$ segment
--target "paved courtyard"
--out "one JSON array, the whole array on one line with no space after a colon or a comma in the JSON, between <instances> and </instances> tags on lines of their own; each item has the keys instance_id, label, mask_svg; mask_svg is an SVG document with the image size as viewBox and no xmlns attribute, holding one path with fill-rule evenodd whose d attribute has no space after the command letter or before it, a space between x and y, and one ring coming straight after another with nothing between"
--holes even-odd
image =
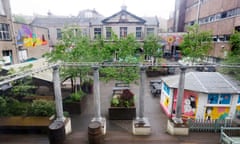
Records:
<instances>
[{"instance_id":1,"label":"paved courtyard","mask_svg":"<svg viewBox=\"0 0 240 144\"><path fill-rule=\"evenodd\" d=\"M145 94L144 115L149 119L151 126L151 135L147 136L136 136L132 134L132 121L126 120L108 120L108 108L110 105L110 99L112 91L114 84L112 81L107 83L101 82L100 86L101 96L101 110L102 116L107 119L107 131L104 140L104 144L157 144L161 143L168 144L219 144L220 133L190 132L189 136L172 136L166 133L167 118L164 114L160 107L159 102L159 97L154 97L150 94L149 87L149 80L159 78L147 78L145 88ZM72 115L72 127L73 133L67 136L64 144L88 144L88 125L91 120L94 116L93 95L88 95L87 103L86 107L81 115ZM43 134L32 134L0 134L0 144L49 144L48 136ZM139 94L139 85L130 85L131 90L136 94L137 98ZM138 102L138 99L135 100Z\"/></svg>"}]
</instances>

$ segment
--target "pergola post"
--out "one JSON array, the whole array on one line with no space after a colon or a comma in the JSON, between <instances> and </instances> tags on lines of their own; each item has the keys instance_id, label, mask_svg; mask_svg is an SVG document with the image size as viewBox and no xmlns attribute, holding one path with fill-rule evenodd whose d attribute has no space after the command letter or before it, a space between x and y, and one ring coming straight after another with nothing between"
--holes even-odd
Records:
<instances>
[{"instance_id":1,"label":"pergola post","mask_svg":"<svg viewBox=\"0 0 240 144\"><path fill-rule=\"evenodd\" d=\"M138 106L139 112L136 119L134 120L133 121L133 134L136 135L150 135L151 131L151 127L148 118L144 117L144 103L145 89L146 73L146 67L142 66L140 66L140 79L139 96L139 108Z\"/></svg>"},{"instance_id":2,"label":"pergola post","mask_svg":"<svg viewBox=\"0 0 240 144\"><path fill-rule=\"evenodd\" d=\"M99 76L99 66L94 66L92 67L94 72L93 71L94 77L94 94L93 92L94 96L94 119L93 117L92 122L97 121L101 123L102 130L103 134L106 134L106 119L101 116L101 110L100 91Z\"/></svg>"},{"instance_id":3,"label":"pergola post","mask_svg":"<svg viewBox=\"0 0 240 144\"><path fill-rule=\"evenodd\" d=\"M55 66L53 68L53 75L54 91L55 98L56 114L57 118L56 119L57 121L61 121L64 122L65 118L63 114L62 96L61 91L61 87L59 73L59 65Z\"/></svg>"},{"instance_id":4,"label":"pergola post","mask_svg":"<svg viewBox=\"0 0 240 144\"><path fill-rule=\"evenodd\" d=\"M185 66L181 66L180 69L181 70L179 80L177 95L176 113L175 117L174 117L170 120L168 120L167 127L167 132L171 134L172 135L187 135L189 134L189 130L188 125L183 122L182 117L182 102L184 94L185 75L186 68Z\"/></svg>"}]
</instances>

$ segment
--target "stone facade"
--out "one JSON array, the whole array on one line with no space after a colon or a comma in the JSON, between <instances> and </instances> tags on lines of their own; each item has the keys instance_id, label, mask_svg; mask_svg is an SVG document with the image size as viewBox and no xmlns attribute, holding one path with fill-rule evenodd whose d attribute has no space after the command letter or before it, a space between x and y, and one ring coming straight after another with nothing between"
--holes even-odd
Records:
<instances>
[{"instance_id":1,"label":"stone facade","mask_svg":"<svg viewBox=\"0 0 240 144\"><path fill-rule=\"evenodd\" d=\"M158 17L144 17L142 18L135 15L127 11L125 7L123 7L123 9L109 17L106 18L94 10L87 10L81 11L77 17L64 17L48 15L50 16L43 18L36 18L33 20L32 25L45 27L49 29L50 41L50 42L53 46L57 44L57 42L61 39L57 33L63 30L65 26L76 27L80 28L83 34L89 36L93 41L96 37L96 34L99 35L107 40L108 40L107 33L107 29L111 29L118 37L122 37L120 35L120 31L121 27L126 27L127 31L127 35L129 34L133 34L134 36L138 35L138 36L137 40L142 41L147 34L148 34L150 30L154 35L157 35L159 27ZM122 19L123 14L126 19Z\"/></svg>"}]
</instances>

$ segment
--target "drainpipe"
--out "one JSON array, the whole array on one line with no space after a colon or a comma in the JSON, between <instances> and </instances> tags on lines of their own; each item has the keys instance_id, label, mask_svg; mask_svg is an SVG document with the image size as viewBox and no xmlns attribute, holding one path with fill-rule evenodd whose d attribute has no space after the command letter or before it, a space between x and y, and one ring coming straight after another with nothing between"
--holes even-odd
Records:
<instances>
[{"instance_id":1,"label":"drainpipe","mask_svg":"<svg viewBox=\"0 0 240 144\"><path fill-rule=\"evenodd\" d=\"M53 75L54 91L55 98L56 112L57 117L56 121L60 121L64 122L65 118L63 114L63 107L62 102L61 87L59 73L59 65L55 66L53 68Z\"/></svg>"},{"instance_id":2,"label":"drainpipe","mask_svg":"<svg viewBox=\"0 0 240 144\"><path fill-rule=\"evenodd\" d=\"M199 20L200 10L201 0L198 0L198 6L196 20L196 24L199 24Z\"/></svg>"},{"instance_id":3,"label":"drainpipe","mask_svg":"<svg viewBox=\"0 0 240 144\"><path fill-rule=\"evenodd\" d=\"M10 2L9 4L8 2L9 10L8 14L11 27L12 31L11 29L12 33L11 31L12 35L11 33L12 36L14 48L16 52L16 62L13 63L20 63L19 56L19 50L17 44L17 42L15 34L15 29L13 20L12 15Z\"/></svg>"}]
</instances>

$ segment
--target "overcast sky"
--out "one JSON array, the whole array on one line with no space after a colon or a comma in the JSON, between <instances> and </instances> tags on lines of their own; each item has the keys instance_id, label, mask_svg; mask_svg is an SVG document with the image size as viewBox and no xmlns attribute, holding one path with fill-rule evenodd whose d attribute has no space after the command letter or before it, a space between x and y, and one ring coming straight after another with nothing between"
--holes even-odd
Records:
<instances>
[{"instance_id":1,"label":"overcast sky","mask_svg":"<svg viewBox=\"0 0 240 144\"><path fill-rule=\"evenodd\" d=\"M169 14L173 12L175 0L10 0L13 15L14 14L18 14L31 15L35 14L46 15L48 11L55 15L69 16L71 15L75 16L77 15L79 11L87 9L94 9L106 17L110 16L120 11L123 4L127 5L127 11L140 17L145 16L157 16L165 18L169 18Z\"/></svg>"}]
</instances>

